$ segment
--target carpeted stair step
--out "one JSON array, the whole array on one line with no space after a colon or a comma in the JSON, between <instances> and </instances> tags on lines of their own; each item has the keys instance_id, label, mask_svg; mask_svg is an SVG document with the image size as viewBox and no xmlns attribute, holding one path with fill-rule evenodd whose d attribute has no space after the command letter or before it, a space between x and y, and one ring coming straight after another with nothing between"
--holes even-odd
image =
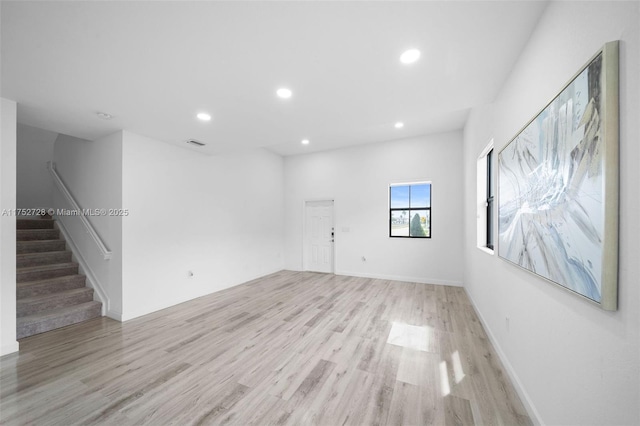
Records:
<instances>
[{"instance_id":1,"label":"carpeted stair step","mask_svg":"<svg viewBox=\"0 0 640 426\"><path fill-rule=\"evenodd\" d=\"M23 229L54 229L54 221L51 219L16 219L16 226L18 230Z\"/></svg>"},{"instance_id":2,"label":"carpeted stair step","mask_svg":"<svg viewBox=\"0 0 640 426\"><path fill-rule=\"evenodd\" d=\"M59 239L60 233L59 229L17 229L16 233L16 237L17 241L49 240L54 240Z\"/></svg>"},{"instance_id":3,"label":"carpeted stair step","mask_svg":"<svg viewBox=\"0 0 640 426\"><path fill-rule=\"evenodd\" d=\"M70 275L74 275L78 273L78 264L73 262L62 263L51 265L43 265L16 269L16 283L23 283L28 281L32 281L58 277Z\"/></svg>"},{"instance_id":4,"label":"carpeted stair step","mask_svg":"<svg viewBox=\"0 0 640 426\"><path fill-rule=\"evenodd\" d=\"M69 251L53 251L51 252L27 253L17 255L17 260L16 267L21 268L34 266L47 265L58 263L66 263L71 262L72 253Z\"/></svg>"},{"instance_id":5,"label":"carpeted stair step","mask_svg":"<svg viewBox=\"0 0 640 426\"><path fill-rule=\"evenodd\" d=\"M86 283L86 277L83 275L74 274L76 275L71 275L48 279L34 281L30 281L17 284L17 299L28 298L40 295L45 295L52 294L57 292L85 287Z\"/></svg>"},{"instance_id":6,"label":"carpeted stair step","mask_svg":"<svg viewBox=\"0 0 640 426\"><path fill-rule=\"evenodd\" d=\"M65 240L61 237L60 230L55 228L55 221L49 218L16 219L16 253L16 278L17 338L20 339L81 322L101 316L102 303L93 300L94 289L86 287L86 276L78 274L79 265L72 261L72 253L66 249Z\"/></svg>"},{"instance_id":7,"label":"carpeted stair step","mask_svg":"<svg viewBox=\"0 0 640 426\"><path fill-rule=\"evenodd\" d=\"M92 301L72 306L55 309L37 314L21 317L17 319L17 339L21 339L32 335L41 333L73 324L78 323L101 316L101 303Z\"/></svg>"},{"instance_id":8,"label":"carpeted stair step","mask_svg":"<svg viewBox=\"0 0 640 426\"><path fill-rule=\"evenodd\" d=\"M93 301L93 289L86 287L68 290L50 294L42 295L19 299L17 301L17 316L20 317L31 315L50 310L62 308Z\"/></svg>"},{"instance_id":9,"label":"carpeted stair step","mask_svg":"<svg viewBox=\"0 0 640 426\"><path fill-rule=\"evenodd\" d=\"M64 240L33 240L31 241L17 241L17 254L58 251L64 251L66 248Z\"/></svg>"}]
</instances>

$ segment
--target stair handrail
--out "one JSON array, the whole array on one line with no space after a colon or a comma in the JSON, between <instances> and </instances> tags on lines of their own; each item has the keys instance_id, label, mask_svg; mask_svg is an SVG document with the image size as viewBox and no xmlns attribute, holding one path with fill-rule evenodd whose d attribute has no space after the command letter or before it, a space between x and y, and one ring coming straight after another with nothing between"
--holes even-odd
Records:
<instances>
[{"instance_id":1,"label":"stair handrail","mask_svg":"<svg viewBox=\"0 0 640 426\"><path fill-rule=\"evenodd\" d=\"M47 168L51 174L54 182L58 188L70 204L74 210L80 213L78 216L84 226L87 233L91 236L105 260L109 260L112 256L112 252L107 247L93 226L89 221L84 214L84 210L80 208L80 207L71 193L57 172L55 162L49 161L47 163Z\"/></svg>"}]
</instances>

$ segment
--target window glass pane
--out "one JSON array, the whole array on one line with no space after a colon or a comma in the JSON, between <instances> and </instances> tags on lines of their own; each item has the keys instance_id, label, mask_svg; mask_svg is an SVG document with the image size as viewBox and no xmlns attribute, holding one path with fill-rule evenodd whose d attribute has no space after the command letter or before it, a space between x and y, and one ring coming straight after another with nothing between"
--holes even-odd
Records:
<instances>
[{"instance_id":1,"label":"window glass pane","mask_svg":"<svg viewBox=\"0 0 640 426\"><path fill-rule=\"evenodd\" d=\"M430 192L431 184L419 184L417 185L411 185L411 203L410 207L414 208L419 207L430 207Z\"/></svg>"},{"instance_id":2,"label":"window glass pane","mask_svg":"<svg viewBox=\"0 0 640 426\"><path fill-rule=\"evenodd\" d=\"M409 207L409 186L390 186L391 201L390 199L391 208L398 208Z\"/></svg>"},{"instance_id":3,"label":"window glass pane","mask_svg":"<svg viewBox=\"0 0 640 426\"><path fill-rule=\"evenodd\" d=\"M391 236L409 236L409 211L391 211Z\"/></svg>"},{"instance_id":4,"label":"window glass pane","mask_svg":"<svg viewBox=\"0 0 640 426\"><path fill-rule=\"evenodd\" d=\"M486 157L487 163L487 198L489 198L493 196L492 178L492 156L493 150L490 150Z\"/></svg>"},{"instance_id":5,"label":"window glass pane","mask_svg":"<svg viewBox=\"0 0 640 426\"><path fill-rule=\"evenodd\" d=\"M492 171L492 162L493 148L488 153L486 158L487 164L487 200L486 223L486 247L492 249L494 248L493 243L493 198Z\"/></svg>"},{"instance_id":6,"label":"window glass pane","mask_svg":"<svg viewBox=\"0 0 640 426\"><path fill-rule=\"evenodd\" d=\"M409 213L411 217L409 226L410 228L410 236L415 237L429 237L429 233L430 211L426 210L413 210Z\"/></svg>"}]
</instances>

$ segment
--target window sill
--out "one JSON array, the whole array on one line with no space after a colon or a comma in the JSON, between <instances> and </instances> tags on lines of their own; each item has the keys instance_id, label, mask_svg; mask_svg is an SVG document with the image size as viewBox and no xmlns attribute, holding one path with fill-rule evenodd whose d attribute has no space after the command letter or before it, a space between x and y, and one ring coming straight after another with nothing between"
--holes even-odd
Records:
<instances>
[{"instance_id":1,"label":"window sill","mask_svg":"<svg viewBox=\"0 0 640 426\"><path fill-rule=\"evenodd\" d=\"M478 249L490 255L494 255L494 250L487 248L488 247L477 246Z\"/></svg>"}]
</instances>

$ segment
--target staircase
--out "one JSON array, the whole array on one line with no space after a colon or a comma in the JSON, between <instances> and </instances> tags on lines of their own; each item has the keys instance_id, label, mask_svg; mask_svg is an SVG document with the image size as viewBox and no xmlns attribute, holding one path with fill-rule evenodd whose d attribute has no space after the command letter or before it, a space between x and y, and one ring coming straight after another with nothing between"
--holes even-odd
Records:
<instances>
[{"instance_id":1,"label":"staircase","mask_svg":"<svg viewBox=\"0 0 640 426\"><path fill-rule=\"evenodd\" d=\"M78 264L73 262L71 258L72 252L65 250L65 242L60 235L60 231L54 228L54 219L17 219L17 339L41 333L101 316L101 303L93 300L93 289L86 287L85 276L78 274Z\"/></svg>"}]
</instances>

